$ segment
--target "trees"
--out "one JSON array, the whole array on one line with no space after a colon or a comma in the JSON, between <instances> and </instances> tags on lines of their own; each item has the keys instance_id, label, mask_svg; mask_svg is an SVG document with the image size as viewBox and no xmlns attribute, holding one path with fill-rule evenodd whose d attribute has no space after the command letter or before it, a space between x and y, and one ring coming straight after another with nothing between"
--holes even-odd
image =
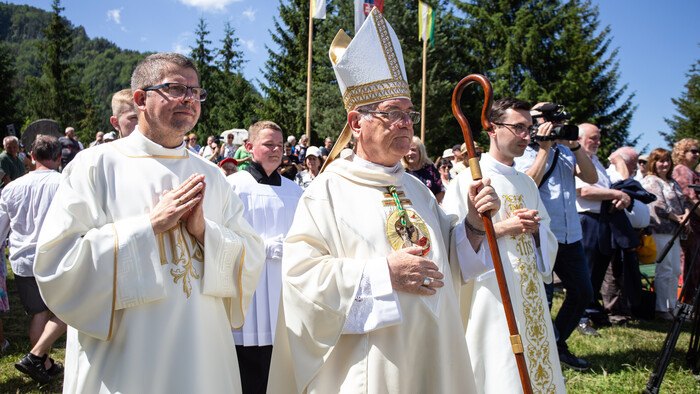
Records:
<instances>
[{"instance_id":1,"label":"trees","mask_svg":"<svg viewBox=\"0 0 700 394\"><path fill-rule=\"evenodd\" d=\"M676 142L684 138L691 138L700 139L700 59L696 63L691 66L690 70L687 74L688 80L685 85L686 91L682 93L680 97L672 100L676 107L678 114L674 115L670 118L664 118L671 131L667 133L663 132L661 133L669 145L673 145Z\"/></svg>"},{"instance_id":2,"label":"trees","mask_svg":"<svg viewBox=\"0 0 700 394\"><path fill-rule=\"evenodd\" d=\"M15 127L21 126L16 123L22 119L17 114L16 97L15 90L11 88L11 83L15 76L14 64L12 54L9 47L4 44L0 44L0 86L6 87L5 93L0 96L0 138L6 135L6 126L15 122Z\"/></svg>"},{"instance_id":3,"label":"trees","mask_svg":"<svg viewBox=\"0 0 700 394\"><path fill-rule=\"evenodd\" d=\"M51 21L47 27L41 30L46 40L37 43L43 58L43 73L41 77L27 77L26 101L30 117L34 119L49 118L57 120L61 126L77 125L83 114L82 107L83 100L82 90L77 81L77 72L71 60L73 53L73 39L70 24L61 17L61 12L64 8L60 6L60 0L54 0L52 6L53 12Z\"/></svg>"},{"instance_id":4,"label":"trees","mask_svg":"<svg viewBox=\"0 0 700 394\"><path fill-rule=\"evenodd\" d=\"M196 44L192 49L191 56L200 74L201 84L208 92L207 100L203 103L200 118L194 132L202 136L217 135L226 130L233 128L246 128L256 120L256 110L259 100L259 95L251 83L244 78L240 71L241 66L245 61L242 53L238 49L238 40L235 36L235 29L227 22L224 27L225 37L221 40L222 46L218 51L210 49L211 41L206 38L210 33L204 18L200 18L199 23L195 32L197 37Z\"/></svg>"},{"instance_id":5,"label":"trees","mask_svg":"<svg viewBox=\"0 0 700 394\"><path fill-rule=\"evenodd\" d=\"M467 2L454 2L465 13L468 41L462 52L463 60L472 70L485 74L493 83L495 99L507 96L517 97L535 103L542 101L552 101L564 104L573 116L571 123L592 122L601 128L602 142L598 153L599 157L607 157L615 148L625 145L633 145L635 140L629 140L629 123L635 108L632 103L633 94L626 94L627 86L618 87L619 74L616 49L610 50L610 28L606 27L596 32L599 24L597 7L592 6L589 0L576 0L564 3L558 0L537 1L533 0L506 0L495 2L484 0L475 0Z\"/></svg>"}]
</instances>

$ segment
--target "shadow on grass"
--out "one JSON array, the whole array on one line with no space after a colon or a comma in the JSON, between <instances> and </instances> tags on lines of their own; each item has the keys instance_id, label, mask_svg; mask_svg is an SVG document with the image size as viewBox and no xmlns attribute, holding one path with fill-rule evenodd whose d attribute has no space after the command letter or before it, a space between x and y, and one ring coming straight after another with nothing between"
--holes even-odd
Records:
<instances>
[{"instance_id":1,"label":"shadow on grass","mask_svg":"<svg viewBox=\"0 0 700 394\"><path fill-rule=\"evenodd\" d=\"M28 377L16 376L0 382L0 392L5 393L15 393L13 392L22 393L32 392L53 393L58 393L62 392L62 378L41 386L30 378Z\"/></svg>"}]
</instances>

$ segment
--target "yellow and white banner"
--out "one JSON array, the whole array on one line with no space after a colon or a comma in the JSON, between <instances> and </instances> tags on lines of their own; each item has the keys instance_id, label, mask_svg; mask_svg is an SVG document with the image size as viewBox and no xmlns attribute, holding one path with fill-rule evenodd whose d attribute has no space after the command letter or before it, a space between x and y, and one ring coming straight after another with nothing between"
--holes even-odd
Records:
<instances>
[{"instance_id":1,"label":"yellow and white banner","mask_svg":"<svg viewBox=\"0 0 700 394\"><path fill-rule=\"evenodd\" d=\"M418 9L419 15L419 40L431 40L431 43L433 43L433 32L434 22L435 18L433 8L423 2L419 0L419 5Z\"/></svg>"}]
</instances>

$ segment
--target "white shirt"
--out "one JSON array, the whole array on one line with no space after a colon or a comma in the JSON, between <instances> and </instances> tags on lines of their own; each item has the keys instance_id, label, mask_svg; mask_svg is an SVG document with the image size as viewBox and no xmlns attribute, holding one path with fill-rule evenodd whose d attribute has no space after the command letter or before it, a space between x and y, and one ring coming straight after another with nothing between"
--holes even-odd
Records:
<instances>
[{"instance_id":1,"label":"white shirt","mask_svg":"<svg viewBox=\"0 0 700 394\"><path fill-rule=\"evenodd\" d=\"M580 178L576 177L576 189L578 190L587 186L592 186L605 189L609 189L611 185L611 181L606 172L606 170L600 162L596 155L590 158L596 169L598 180L595 184L590 184L583 181ZM601 200L588 199L577 195L576 200L576 206L579 213L585 212L600 213Z\"/></svg>"},{"instance_id":2,"label":"white shirt","mask_svg":"<svg viewBox=\"0 0 700 394\"><path fill-rule=\"evenodd\" d=\"M18 276L27 277L34 276L33 269L36 244L45 217L61 179L61 175L57 172L52 170L40 170L31 172L13 181L4 188L0 197L0 239L4 240L10 231L10 260L13 272Z\"/></svg>"}]
</instances>

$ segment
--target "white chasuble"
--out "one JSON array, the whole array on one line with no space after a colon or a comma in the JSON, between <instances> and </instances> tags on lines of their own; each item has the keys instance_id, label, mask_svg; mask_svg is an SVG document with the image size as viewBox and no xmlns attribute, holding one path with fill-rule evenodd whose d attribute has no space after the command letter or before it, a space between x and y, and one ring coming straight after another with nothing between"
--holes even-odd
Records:
<instances>
[{"instance_id":1,"label":"white chasuble","mask_svg":"<svg viewBox=\"0 0 700 394\"><path fill-rule=\"evenodd\" d=\"M298 201L303 191L297 184L285 177L281 177L281 186L275 186L258 183L248 171L241 171L228 176L227 180L243 203L245 208L243 216L251 225L255 231L264 240L266 255L262 272L246 317L246 321L242 329L232 331L236 345L249 346L263 346L272 345L277 318L281 289L281 266L283 241L291 227Z\"/></svg>"},{"instance_id":2,"label":"white chasuble","mask_svg":"<svg viewBox=\"0 0 700 394\"><path fill-rule=\"evenodd\" d=\"M243 218L243 204L232 191L217 167L190 153L183 145L174 149L167 149L145 138L137 128L129 137L83 151L67 166L39 237L35 273L43 298L51 311L68 324L64 385L64 392L107 393L149 393L240 392L240 381L231 329L242 325L264 261L262 241ZM194 173L205 175L206 190L204 195L205 241L202 246L188 233L183 222L156 237L148 216L163 194L178 186Z\"/></svg>"},{"instance_id":3,"label":"white chasuble","mask_svg":"<svg viewBox=\"0 0 700 394\"><path fill-rule=\"evenodd\" d=\"M501 237L497 240L520 336L522 340L527 367L534 393L566 393L555 338L544 287L544 280L550 281L558 245L555 237L549 229L549 216L540 198L537 187L529 176L494 160L489 154L482 154L480 162L483 176L491 179L491 183L501 200L501 209L493 218L494 223L510 218L515 210L523 208L536 209L541 220L538 237L528 234ZM478 393L516 393L523 392L516 362L510 342L510 337L495 272L491 271L475 279L473 290L466 287L462 295L462 316L466 330L466 340L473 365ZM461 217L466 210L466 203L462 197L467 195L467 185L471 180L471 171L464 171L450 183L442 205L446 212L457 214Z\"/></svg>"},{"instance_id":4,"label":"white chasuble","mask_svg":"<svg viewBox=\"0 0 700 394\"><path fill-rule=\"evenodd\" d=\"M468 393L476 391L459 312L458 288L461 284L460 263L455 256L455 217L445 215L428 189L414 177L406 175L400 164L391 171L381 171L345 151L342 159L335 160L305 191L299 203L292 227L285 241L282 268L282 302L274 346L268 393ZM421 246L426 258L434 262L445 276L445 286L432 296L423 296L389 290L389 297L400 310L400 320L388 323L345 323L368 315L356 304L364 302L358 293L365 276L374 271L374 264L387 265L387 255L407 245ZM394 197L388 191L388 186L395 186L397 196L408 217L407 224L397 223L397 207ZM487 269L469 245L469 265L481 274Z\"/></svg>"}]
</instances>

